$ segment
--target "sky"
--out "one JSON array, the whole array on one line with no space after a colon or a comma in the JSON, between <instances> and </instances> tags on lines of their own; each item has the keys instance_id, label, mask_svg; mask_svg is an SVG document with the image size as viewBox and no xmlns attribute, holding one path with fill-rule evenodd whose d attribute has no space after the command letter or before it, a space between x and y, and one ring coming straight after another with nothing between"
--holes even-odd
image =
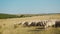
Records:
<instances>
[{"instance_id":1,"label":"sky","mask_svg":"<svg viewBox=\"0 0 60 34\"><path fill-rule=\"evenodd\" d=\"M0 13L15 14L38 14L51 13L60 13L60 0L0 0Z\"/></svg>"}]
</instances>

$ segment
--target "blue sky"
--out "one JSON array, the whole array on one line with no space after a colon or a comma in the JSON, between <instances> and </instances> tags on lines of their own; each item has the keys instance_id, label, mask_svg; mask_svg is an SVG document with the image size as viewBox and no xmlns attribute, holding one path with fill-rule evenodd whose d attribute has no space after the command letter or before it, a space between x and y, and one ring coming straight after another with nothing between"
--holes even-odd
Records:
<instances>
[{"instance_id":1,"label":"blue sky","mask_svg":"<svg viewBox=\"0 0 60 34\"><path fill-rule=\"evenodd\" d=\"M4 13L13 14L35 14L48 13L60 13L60 0L0 0L0 13Z\"/></svg>"}]
</instances>

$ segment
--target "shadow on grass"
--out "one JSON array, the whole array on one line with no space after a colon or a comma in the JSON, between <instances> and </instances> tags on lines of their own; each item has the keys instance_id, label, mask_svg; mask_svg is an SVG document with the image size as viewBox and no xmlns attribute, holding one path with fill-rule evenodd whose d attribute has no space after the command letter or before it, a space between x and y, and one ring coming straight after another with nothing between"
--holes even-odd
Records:
<instances>
[{"instance_id":1,"label":"shadow on grass","mask_svg":"<svg viewBox=\"0 0 60 34\"><path fill-rule=\"evenodd\" d=\"M39 32L44 30L44 28L36 28L32 30L28 30L28 32L32 31L30 32L34 31Z\"/></svg>"},{"instance_id":2,"label":"shadow on grass","mask_svg":"<svg viewBox=\"0 0 60 34\"><path fill-rule=\"evenodd\" d=\"M35 28L38 29L45 29L43 28Z\"/></svg>"}]
</instances>

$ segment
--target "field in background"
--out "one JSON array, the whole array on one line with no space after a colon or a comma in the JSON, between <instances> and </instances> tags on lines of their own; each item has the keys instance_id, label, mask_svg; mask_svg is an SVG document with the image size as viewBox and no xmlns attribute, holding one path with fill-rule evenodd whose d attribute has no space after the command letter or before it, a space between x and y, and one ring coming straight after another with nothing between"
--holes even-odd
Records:
<instances>
[{"instance_id":1,"label":"field in background","mask_svg":"<svg viewBox=\"0 0 60 34\"><path fill-rule=\"evenodd\" d=\"M0 13L0 19L4 19L13 18L17 18L28 17L36 16L40 16L51 15L60 15L60 13L56 13L44 14L6 14Z\"/></svg>"},{"instance_id":2,"label":"field in background","mask_svg":"<svg viewBox=\"0 0 60 34\"><path fill-rule=\"evenodd\" d=\"M29 14L29 17L27 13L27 15L17 15L19 17L15 17L16 15L14 17L13 15L13 19L9 14L8 17L6 16L8 15L3 14L5 15L0 15L1 18L2 16L2 19L0 19L0 34L60 34L60 27L57 28L51 27L50 28L46 30L42 29L38 29L41 27L24 27L21 25L16 25L14 26L15 23L19 23L24 21L28 21L28 22L32 21L45 20L49 20L60 19L60 14L40 14L42 15L39 14L35 15ZM12 18L8 19L7 18L9 18L9 16ZM4 16L6 17L3 17ZM22 18L23 17L25 18Z\"/></svg>"}]
</instances>

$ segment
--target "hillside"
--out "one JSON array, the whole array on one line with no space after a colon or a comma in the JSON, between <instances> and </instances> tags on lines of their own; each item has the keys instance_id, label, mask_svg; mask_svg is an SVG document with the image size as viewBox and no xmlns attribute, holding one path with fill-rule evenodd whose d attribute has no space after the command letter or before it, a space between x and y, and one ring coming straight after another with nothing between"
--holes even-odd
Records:
<instances>
[{"instance_id":1,"label":"hillside","mask_svg":"<svg viewBox=\"0 0 60 34\"><path fill-rule=\"evenodd\" d=\"M2 16L2 18L9 18L9 17L13 16L13 18L10 19L0 19L0 34L60 34L60 27L57 28L51 27L49 29L45 30L44 29L39 29L40 27L37 27L35 26L35 27L24 27L22 25L17 25L17 24L26 21L30 22L30 21L38 21L38 20L55 20L55 19L60 19L60 14L48 14L46 15L46 14L43 14L41 15L40 13L38 17L37 14L36 15L30 14L29 15L31 15L32 17L27 17L27 16L24 16L24 14L23 15L20 15L20 17L19 18L18 17L16 18L14 16L16 16L16 15L10 15L10 14L0 14L0 18ZM25 18L20 18L20 17L23 17L24 16ZM26 15L28 15L27 13ZM6 17L4 17L5 15ZM33 15L33 16L32 15ZM7 16L8 16L8 17ZM16 25L15 25L16 24Z\"/></svg>"},{"instance_id":2,"label":"hillside","mask_svg":"<svg viewBox=\"0 0 60 34\"><path fill-rule=\"evenodd\" d=\"M19 16L15 15L7 14L2 14L1 12L0 17L0 19L12 18L17 18Z\"/></svg>"},{"instance_id":3,"label":"hillside","mask_svg":"<svg viewBox=\"0 0 60 34\"><path fill-rule=\"evenodd\" d=\"M11 18L18 18L27 17L38 16L42 16L53 15L60 15L60 13L56 13L44 14L18 14L20 15L16 14L6 14L0 13L0 19L4 19Z\"/></svg>"}]
</instances>

